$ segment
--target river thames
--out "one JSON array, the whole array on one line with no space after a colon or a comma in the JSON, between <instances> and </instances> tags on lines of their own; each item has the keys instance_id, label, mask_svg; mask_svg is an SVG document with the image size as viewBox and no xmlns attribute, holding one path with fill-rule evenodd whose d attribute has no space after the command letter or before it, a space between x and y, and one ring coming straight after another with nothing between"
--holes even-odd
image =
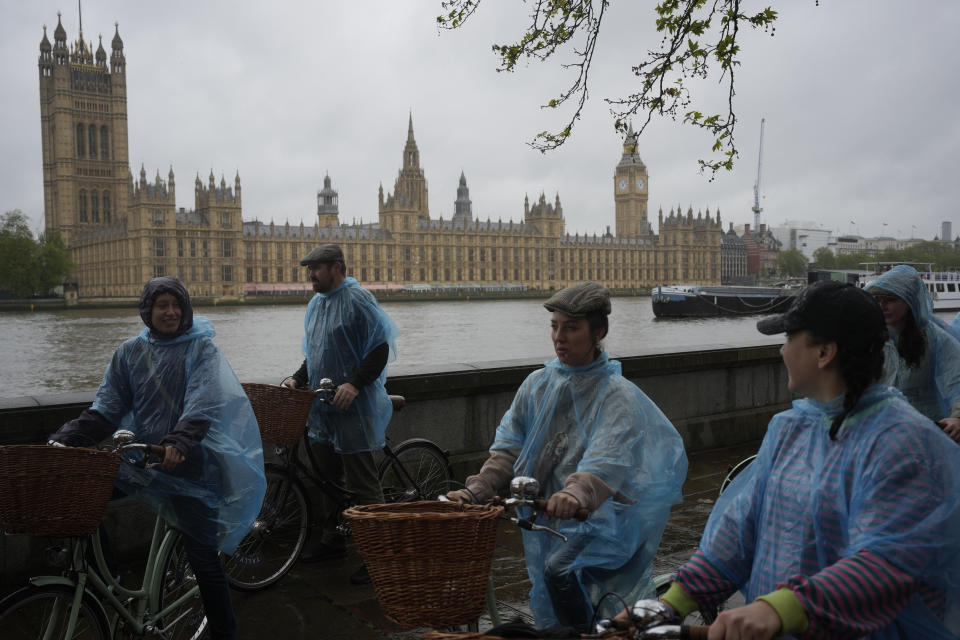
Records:
<instances>
[{"instance_id":1,"label":"river thames","mask_svg":"<svg viewBox=\"0 0 960 640\"><path fill-rule=\"evenodd\" d=\"M509 360L543 362L553 357L549 326L550 315L542 306L542 300L526 300L398 302L382 304L402 333L398 341L398 359L390 364L388 372L395 375L464 364L479 366L486 362ZM0 398L95 390L116 347L144 327L135 308L130 309L72 310L0 313ZM197 307L194 314L208 316L218 333L215 339L241 380L277 382L297 369L302 360L301 345L305 304L245 307ZM655 319L649 297L614 297L609 334L603 345L615 357L666 351L782 343L782 336L764 336L754 329L758 316L692 319ZM949 322L955 312L939 314Z\"/></svg>"}]
</instances>

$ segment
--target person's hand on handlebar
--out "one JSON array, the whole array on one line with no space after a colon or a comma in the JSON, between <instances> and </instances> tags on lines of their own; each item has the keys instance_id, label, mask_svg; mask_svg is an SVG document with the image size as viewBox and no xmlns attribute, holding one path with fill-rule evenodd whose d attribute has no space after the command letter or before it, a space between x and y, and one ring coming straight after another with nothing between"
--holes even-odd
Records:
<instances>
[{"instance_id":1,"label":"person's hand on handlebar","mask_svg":"<svg viewBox=\"0 0 960 640\"><path fill-rule=\"evenodd\" d=\"M161 467L164 471L171 471L184 460L184 456L174 447L170 445L166 445L164 448L164 455Z\"/></svg>"},{"instance_id":2,"label":"person's hand on handlebar","mask_svg":"<svg viewBox=\"0 0 960 640\"><path fill-rule=\"evenodd\" d=\"M563 491L559 491L551 496L549 500L545 511L548 517L564 520L574 518L581 506L580 502L572 495Z\"/></svg>"},{"instance_id":3,"label":"person's hand on handlebar","mask_svg":"<svg viewBox=\"0 0 960 640\"><path fill-rule=\"evenodd\" d=\"M293 376L289 376L282 381L281 385L290 389L295 390L297 389L297 384L295 379Z\"/></svg>"},{"instance_id":4,"label":"person's hand on handlebar","mask_svg":"<svg viewBox=\"0 0 960 640\"><path fill-rule=\"evenodd\" d=\"M360 391L355 386L350 383L343 383L337 387L336 391L331 401L334 406L342 410L346 410L352 403Z\"/></svg>"}]
</instances>

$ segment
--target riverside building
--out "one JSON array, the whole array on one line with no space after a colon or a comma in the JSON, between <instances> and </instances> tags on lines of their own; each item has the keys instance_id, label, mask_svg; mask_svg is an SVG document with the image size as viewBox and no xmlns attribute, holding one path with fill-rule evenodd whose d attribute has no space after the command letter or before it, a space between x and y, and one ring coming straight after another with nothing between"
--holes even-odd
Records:
<instances>
[{"instance_id":1,"label":"riverside building","mask_svg":"<svg viewBox=\"0 0 960 640\"><path fill-rule=\"evenodd\" d=\"M370 288L457 286L553 290L584 280L594 280L616 290L634 291L668 283L719 284L721 276L721 217L677 209L658 213L658 234L648 220L649 175L638 153L636 133L629 129L613 177L615 233L568 235L559 194L550 202L543 193L533 203L525 196L520 221L474 220L466 177L461 173L452 218L430 218L427 178L420 164L411 115L400 169L391 192L380 186L377 223L343 224L329 175L318 193L316 218L311 226L243 221L240 173L229 183L211 173L205 181L194 178L194 208L176 207L175 171L148 180L144 166L135 180L128 164L126 62L123 43L116 25L109 58L101 40L96 50L80 36L70 45L59 17L52 46L44 29L39 59L45 219L46 230L61 234L77 267L74 276L78 298L137 297L144 281L159 275L177 275L195 296L236 297L253 294L309 291L311 285L297 260L318 243L338 242L343 248L350 273Z\"/></svg>"}]
</instances>

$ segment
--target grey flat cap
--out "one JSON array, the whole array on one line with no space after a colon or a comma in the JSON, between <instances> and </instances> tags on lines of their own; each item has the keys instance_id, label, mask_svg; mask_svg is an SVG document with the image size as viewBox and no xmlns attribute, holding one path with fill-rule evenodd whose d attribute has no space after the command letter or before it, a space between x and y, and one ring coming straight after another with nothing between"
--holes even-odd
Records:
<instances>
[{"instance_id":1,"label":"grey flat cap","mask_svg":"<svg viewBox=\"0 0 960 640\"><path fill-rule=\"evenodd\" d=\"M339 245L330 243L332 244L325 244L315 248L300 260L300 265L305 266L321 263L345 262L343 251Z\"/></svg>"},{"instance_id":2,"label":"grey flat cap","mask_svg":"<svg viewBox=\"0 0 960 640\"><path fill-rule=\"evenodd\" d=\"M551 312L557 311L572 317L582 317L591 312L598 311L606 315L611 313L610 293L607 288L593 282L584 282L566 288L553 295L543 306Z\"/></svg>"}]
</instances>

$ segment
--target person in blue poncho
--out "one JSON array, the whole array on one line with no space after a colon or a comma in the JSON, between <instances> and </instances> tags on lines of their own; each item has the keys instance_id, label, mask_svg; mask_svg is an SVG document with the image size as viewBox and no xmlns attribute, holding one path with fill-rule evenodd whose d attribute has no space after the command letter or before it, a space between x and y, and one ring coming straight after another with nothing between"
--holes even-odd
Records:
<instances>
[{"instance_id":1,"label":"person in blue poncho","mask_svg":"<svg viewBox=\"0 0 960 640\"><path fill-rule=\"evenodd\" d=\"M299 262L308 268L315 295L307 307L302 348L305 358L299 370L283 383L292 388L317 387L322 378L330 378L337 388L330 404L317 400L312 407L307 426L314 453L331 478L340 479L359 505L382 503L383 497L373 453L382 449L385 443L385 432L394 409L385 388L386 366L391 353L396 354L396 341L399 331L371 294L352 277L346 277L345 256L337 244L324 244L312 251ZM345 556L344 538L337 530L339 505L322 495L323 533L300 558L307 562ZM364 565L351 576L351 583L362 584L370 581Z\"/></svg>"},{"instance_id":2,"label":"person in blue poncho","mask_svg":"<svg viewBox=\"0 0 960 640\"><path fill-rule=\"evenodd\" d=\"M760 320L757 328L764 334L787 333L781 352L791 391L804 397L773 418L755 461L734 479L713 507L699 549L679 571L662 601L680 618L697 609L713 610L739 589L749 604L721 612L709 631L709 640L790 638L909 638L919 640L956 638L960 621L960 451L940 429L911 406L898 390L880 383L887 334L881 309L868 293L854 286L837 282L818 282L800 292L786 313Z\"/></svg>"},{"instance_id":3,"label":"person in blue poncho","mask_svg":"<svg viewBox=\"0 0 960 640\"><path fill-rule=\"evenodd\" d=\"M517 476L535 476L549 500L545 513L552 519L548 524L568 537L568 543L541 532L523 531L525 561L531 584L530 605L539 627L564 626L587 632L600 597L611 591L630 601L654 593L651 565L672 505L679 502L688 464L681 437L659 409L636 385L622 377L620 363L609 359L599 342L606 335L611 308L609 290L589 281L569 287L552 296L544 305L551 313L551 333L557 357L525 379L497 429L488 459L477 474L467 479L466 489L450 492L447 497L462 502L486 501ZM586 521L569 520L581 506L592 512ZM605 600L612 612L616 605L609 599Z\"/></svg>"},{"instance_id":4,"label":"person in blue poncho","mask_svg":"<svg viewBox=\"0 0 960 640\"><path fill-rule=\"evenodd\" d=\"M195 573L213 639L235 639L237 630L227 581L217 552L232 553L258 514L265 490L262 448L258 427L249 401L230 366L212 340L216 332L206 317L194 316L188 292L178 278L158 277L145 284L138 309L146 327L138 336L123 343L113 356L91 407L50 436L52 441L71 446L90 446L121 428L135 432L138 441L163 445L166 451L161 469L144 469L122 464L116 483L118 490L149 506L183 534L184 549Z\"/></svg>"},{"instance_id":5,"label":"person in blue poncho","mask_svg":"<svg viewBox=\"0 0 960 640\"><path fill-rule=\"evenodd\" d=\"M866 290L873 295L881 305L890 337L886 347L884 382L901 390L914 407L939 425L955 442L960 442L960 332L935 315L933 311L933 303L925 284L916 270L909 265L898 265L867 284Z\"/></svg>"}]
</instances>

